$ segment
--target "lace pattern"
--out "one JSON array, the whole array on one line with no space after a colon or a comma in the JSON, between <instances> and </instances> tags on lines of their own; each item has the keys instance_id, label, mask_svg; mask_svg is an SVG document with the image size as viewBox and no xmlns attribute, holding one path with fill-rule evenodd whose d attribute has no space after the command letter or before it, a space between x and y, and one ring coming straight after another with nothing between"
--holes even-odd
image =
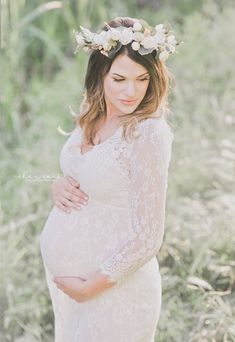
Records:
<instances>
[{"instance_id":1,"label":"lace pattern","mask_svg":"<svg viewBox=\"0 0 235 342\"><path fill-rule=\"evenodd\" d=\"M171 157L171 148L174 135L165 120L161 119L148 119L139 124L140 137L132 143L129 156L130 170L129 169L130 185L132 234L127 242L112 255L101 263L99 267L99 271L107 276L109 282L117 282L122 280L126 276L134 272L157 254L162 244L164 233L166 196L168 175L168 169Z\"/></svg>"}]
</instances>

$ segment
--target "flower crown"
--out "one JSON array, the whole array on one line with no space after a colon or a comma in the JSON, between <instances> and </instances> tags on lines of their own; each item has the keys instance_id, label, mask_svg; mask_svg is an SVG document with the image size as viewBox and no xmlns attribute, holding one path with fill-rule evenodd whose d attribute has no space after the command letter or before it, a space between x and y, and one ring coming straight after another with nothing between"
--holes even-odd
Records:
<instances>
[{"instance_id":1,"label":"flower crown","mask_svg":"<svg viewBox=\"0 0 235 342\"><path fill-rule=\"evenodd\" d=\"M73 30L77 44L75 55L81 47L84 51L94 50L98 50L107 57L112 58L121 47L130 43L133 50L138 51L139 54L144 55L148 54L155 50L157 51L156 56L159 60L164 61L173 53L176 51L176 46L180 44L176 39L168 23L163 24L159 24L154 27L149 26L147 22L143 20L139 20L134 23L133 27L126 27L122 26L114 28L109 26L105 21L105 24L108 29L107 31L103 30L97 33L94 33L80 25L81 32L77 32Z\"/></svg>"}]
</instances>

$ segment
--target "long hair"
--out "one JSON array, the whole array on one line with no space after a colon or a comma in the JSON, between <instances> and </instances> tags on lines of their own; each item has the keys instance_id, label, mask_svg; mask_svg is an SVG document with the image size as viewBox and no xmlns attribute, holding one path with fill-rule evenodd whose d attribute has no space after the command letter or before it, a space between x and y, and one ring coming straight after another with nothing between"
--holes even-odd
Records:
<instances>
[{"instance_id":1,"label":"long hair","mask_svg":"<svg viewBox=\"0 0 235 342\"><path fill-rule=\"evenodd\" d=\"M160 117L167 114L168 110L167 101L170 75L164 63L155 58L156 54L156 50L149 54L145 55L141 55L136 51L131 48L131 43L122 46L120 50L116 53L112 59L102 54L97 50L92 51L89 58L85 78L85 90L80 108L80 112L78 116L75 120L77 125L84 127L84 133L85 141L89 144L94 145L94 140L99 123L107 116L104 92L103 81L105 76L109 71L113 62L118 55L124 54L134 61L145 67L150 75L150 79L146 93L143 99L136 109L131 113L126 114L119 116L121 125L123 125L125 137L130 137L131 132L133 132L137 123L150 117ZM136 18L124 17L118 17L108 22L108 26L115 28L121 26L127 27L132 27L137 20ZM101 30L109 30L106 24Z\"/></svg>"}]
</instances>

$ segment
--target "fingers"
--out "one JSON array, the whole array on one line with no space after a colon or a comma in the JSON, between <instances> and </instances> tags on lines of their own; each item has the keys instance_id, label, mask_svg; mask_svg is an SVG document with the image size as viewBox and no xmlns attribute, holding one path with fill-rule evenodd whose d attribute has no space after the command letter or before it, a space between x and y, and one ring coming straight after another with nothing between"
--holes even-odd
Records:
<instances>
[{"instance_id":1,"label":"fingers","mask_svg":"<svg viewBox=\"0 0 235 342\"><path fill-rule=\"evenodd\" d=\"M52 279L56 284L58 286L61 288L65 288L66 286L66 281L63 279L66 277L60 277L54 276Z\"/></svg>"},{"instance_id":2,"label":"fingers","mask_svg":"<svg viewBox=\"0 0 235 342\"><path fill-rule=\"evenodd\" d=\"M77 188L81 187L80 186L80 183L78 182L73 178L69 176L65 176L65 177L71 185Z\"/></svg>"},{"instance_id":3,"label":"fingers","mask_svg":"<svg viewBox=\"0 0 235 342\"><path fill-rule=\"evenodd\" d=\"M58 288L63 291L64 291L64 289L60 284L55 282L57 287Z\"/></svg>"},{"instance_id":4,"label":"fingers","mask_svg":"<svg viewBox=\"0 0 235 342\"><path fill-rule=\"evenodd\" d=\"M84 302L88 300L89 300L89 298L79 286L79 284L84 282L84 278L80 277L58 277L54 276L52 280L53 280L57 287L59 289L69 296L71 298L77 301L78 302Z\"/></svg>"},{"instance_id":5,"label":"fingers","mask_svg":"<svg viewBox=\"0 0 235 342\"><path fill-rule=\"evenodd\" d=\"M77 195L83 199L88 199L89 197L85 192L84 193L80 187L80 183L73 178L69 176L65 176L66 180L67 179L71 186L68 186L68 192L69 190L72 194ZM75 186L75 190L74 188Z\"/></svg>"},{"instance_id":6,"label":"fingers","mask_svg":"<svg viewBox=\"0 0 235 342\"><path fill-rule=\"evenodd\" d=\"M89 198L86 193L83 192L80 188L80 183L71 177L69 176L64 176L54 181L51 187L52 191L52 197L56 206L62 210L66 212L70 212L70 209L74 209L79 210L81 209L81 205L87 205L87 201Z\"/></svg>"},{"instance_id":7,"label":"fingers","mask_svg":"<svg viewBox=\"0 0 235 342\"><path fill-rule=\"evenodd\" d=\"M65 212L69 213L70 211L66 205L58 201L56 201L55 204L58 208Z\"/></svg>"},{"instance_id":8,"label":"fingers","mask_svg":"<svg viewBox=\"0 0 235 342\"><path fill-rule=\"evenodd\" d=\"M63 194L65 198L69 200L70 201L71 201L75 204L79 203L80 204L84 205L87 201L83 195L79 193L79 195L75 195L72 193L66 190L65 190Z\"/></svg>"},{"instance_id":9,"label":"fingers","mask_svg":"<svg viewBox=\"0 0 235 342\"><path fill-rule=\"evenodd\" d=\"M73 202L70 200L64 197L61 200L61 201L66 208L69 209L76 209L80 210L81 209L81 205L79 203Z\"/></svg>"},{"instance_id":10,"label":"fingers","mask_svg":"<svg viewBox=\"0 0 235 342\"><path fill-rule=\"evenodd\" d=\"M81 210L81 206L77 205L77 206L73 204L69 200L63 199L61 202L57 201L55 203L56 206L65 212L70 213L71 211L71 209L80 210Z\"/></svg>"},{"instance_id":11,"label":"fingers","mask_svg":"<svg viewBox=\"0 0 235 342\"><path fill-rule=\"evenodd\" d=\"M66 212L70 212L71 209L80 210L82 209L82 205L87 205L88 202L83 202L80 198L80 200L75 202L74 199L72 200L66 198L72 197L70 193L66 192L65 191L65 195L55 202L55 205L61 209Z\"/></svg>"},{"instance_id":12,"label":"fingers","mask_svg":"<svg viewBox=\"0 0 235 342\"><path fill-rule=\"evenodd\" d=\"M76 201L76 200L81 198L83 200L90 198L89 197L85 192L84 193L80 187L79 189L68 183L68 184L65 190L75 196L74 200ZM68 198L72 200L74 199L72 198Z\"/></svg>"},{"instance_id":13,"label":"fingers","mask_svg":"<svg viewBox=\"0 0 235 342\"><path fill-rule=\"evenodd\" d=\"M68 294L65 287L61 284L55 281L55 283L58 289L59 289L65 293L66 294Z\"/></svg>"},{"instance_id":14,"label":"fingers","mask_svg":"<svg viewBox=\"0 0 235 342\"><path fill-rule=\"evenodd\" d=\"M63 190L70 194L74 196L74 200L77 200L79 197L81 192L80 189L76 188L70 184L68 183L66 187ZM70 199L70 198L71 197L67 198ZM72 197L71 198L72 200Z\"/></svg>"}]
</instances>

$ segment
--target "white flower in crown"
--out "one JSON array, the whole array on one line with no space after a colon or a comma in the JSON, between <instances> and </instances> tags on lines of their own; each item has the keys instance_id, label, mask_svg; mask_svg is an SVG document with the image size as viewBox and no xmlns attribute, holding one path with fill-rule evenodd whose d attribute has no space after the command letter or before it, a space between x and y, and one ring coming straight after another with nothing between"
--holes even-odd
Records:
<instances>
[{"instance_id":1,"label":"white flower in crown","mask_svg":"<svg viewBox=\"0 0 235 342\"><path fill-rule=\"evenodd\" d=\"M133 26L133 31L141 31L143 27L142 26L139 22L135 22Z\"/></svg>"},{"instance_id":2,"label":"white flower in crown","mask_svg":"<svg viewBox=\"0 0 235 342\"><path fill-rule=\"evenodd\" d=\"M111 39L116 41L120 39L121 35L120 31L114 28L111 29L107 32L109 32L109 36Z\"/></svg>"},{"instance_id":3,"label":"white flower in crown","mask_svg":"<svg viewBox=\"0 0 235 342\"><path fill-rule=\"evenodd\" d=\"M167 42L172 45L176 45L177 44L177 40L176 40L174 35L171 35L167 37Z\"/></svg>"},{"instance_id":4,"label":"white flower in crown","mask_svg":"<svg viewBox=\"0 0 235 342\"><path fill-rule=\"evenodd\" d=\"M133 35L133 39L136 41L141 42L145 37L145 35L141 32L134 32Z\"/></svg>"},{"instance_id":5,"label":"white flower in crown","mask_svg":"<svg viewBox=\"0 0 235 342\"><path fill-rule=\"evenodd\" d=\"M165 51L162 51L159 55L159 59L160 61L164 61L169 57L169 53L168 52L164 50Z\"/></svg>"},{"instance_id":6,"label":"white flower in crown","mask_svg":"<svg viewBox=\"0 0 235 342\"><path fill-rule=\"evenodd\" d=\"M175 46L168 44L167 46L169 51L172 53L174 53L176 49Z\"/></svg>"},{"instance_id":7,"label":"white flower in crown","mask_svg":"<svg viewBox=\"0 0 235 342\"><path fill-rule=\"evenodd\" d=\"M166 40L166 38L165 34L161 31L157 31L155 35L153 37L155 44L156 45L160 44L164 44Z\"/></svg>"},{"instance_id":8,"label":"white flower in crown","mask_svg":"<svg viewBox=\"0 0 235 342\"><path fill-rule=\"evenodd\" d=\"M151 36L146 36L141 42L141 44L144 48L148 49L152 48L156 45L153 37Z\"/></svg>"},{"instance_id":9,"label":"white flower in crown","mask_svg":"<svg viewBox=\"0 0 235 342\"><path fill-rule=\"evenodd\" d=\"M140 46L139 42L133 41L135 42L132 42L131 46L133 50L138 51L140 47Z\"/></svg>"},{"instance_id":10,"label":"white flower in crown","mask_svg":"<svg viewBox=\"0 0 235 342\"><path fill-rule=\"evenodd\" d=\"M111 57L120 49L121 45L126 45L130 43L133 50L138 52L142 55L149 54L155 49L157 53L155 57L164 62L168 58L170 54L175 52L178 42L170 29L168 24L157 24L154 28L149 26L143 19L139 22L135 22L133 27L125 27L121 26L116 28L112 28L106 22L107 31L103 30L98 33L94 33L80 26L82 32L78 33L74 32L76 35L77 48L75 54L81 46L86 51L93 49L99 49L101 53L109 57Z\"/></svg>"},{"instance_id":11,"label":"white flower in crown","mask_svg":"<svg viewBox=\"0 0 235 342\"><path fill-rule=\"evenodd\" d=\"M132 28L124 28L121 33L120 38L120 42L124 45L126 45L130 43L133 39L133 33Z\"/></svg>"},{"instance_id":12,"label":"white flower in crown","mask_svg":"<svg viewBox=\"0 0 235 342\"><path fill-rule=\"evenodd\" d=\"M164 25L163 24L159 24L155 26L155 30L158 32L165 32Z\"/></svg>"},{"instance_id":13,"label":"white flower in crown","mask_svg":"<svg viewBox=\"0 0 235 342\"><path fill-rule=\"evenodd\" d=\"M83 35L85 40L89 42L92 42L93 39L95 35L96 34L92 32L88 29L87 29L80 25L81 30L82 30L81 34Z\"/></svg>"},{"instance_id":14,"label":"white flower in crown","mask_svg":"<svg viewBox=\"0 0 235 342\"><path fill-rule=\"evenodd\" d=\"M174 35L171 35L167 37L166 42L167 40L166 45L167 47L170 52L173 53L175 52L177 43L177 40L176 40Z\"/></svg>"},{"instance_id":15,"label":"white flower in crown","mask_svg":"<svg viewBox=\"0 0 235 342\"><path fill-rule=\"evenodd\" d=\"M84 39L81 33L80 33L76 35L76 40L78 45L80 46L84 44L84 42L85 44Z\"/></svg>"},{"instance_id":16,"label":"white flower in crown","mask_svg":"<svg viewBox=\"0 0 235 342\"><path fill-rule=\"evenodd\" d=\"M106 44L109 38L109 35L107 31L103 31L99 33L94 36L93 41L94 43L98 45L102 45Z\"/></svg>"}]
</instances>

